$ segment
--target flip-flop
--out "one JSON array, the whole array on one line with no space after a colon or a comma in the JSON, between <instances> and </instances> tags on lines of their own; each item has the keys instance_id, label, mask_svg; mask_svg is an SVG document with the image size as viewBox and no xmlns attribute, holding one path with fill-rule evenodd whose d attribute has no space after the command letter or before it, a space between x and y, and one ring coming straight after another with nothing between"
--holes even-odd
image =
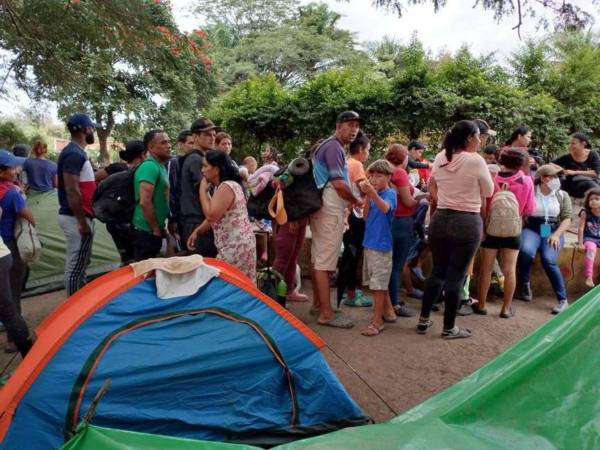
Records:
<instances>
[{"instance_id":1,"label":"flip-flop","mask_svg":"<svg viewBox=\"0 0 600 450\"><path fill-rule=\"evenodd\" d=\"M391 317L387 317L383 316L383 321L386 323L393 323L397 322L397 317L395 314Z\"/></svg>"},{"instance_id":2,"label":"flip-flop","mask_svg":"<svg viewBox=\"0 0 600 450\"><path fill-rule=\"evenodd\" d=\"M374 323L370 323L366 328L361 331L361 335L369 337L373 337L378 335L382 332L384 328L383 324L378 327L373 324Z\"/></svg>"},{"instance_id":3,"label":"flip-flop","mask_svg":"<svg viewBox=\"0 0 600 450\"><path fill-rule=\"evenodd\" d=\"M336 328L349 329L353 327L354 325L352 321L341 314L336 314L333 318L327 321L321 321L317 320L317 324L324 326L332 327Z\"/></svg>"},{"instance_id":4,"label":"flip-flop","mask_svg":"<svg viewBox=\"0 0 600 450\"><path fill-rule=\"evenodd\" d=\"M314 316L318 316L320 312L320 309L315 307L311 307L309 311L309 315ZM340 308L336 308L335 306L332 306L332 309L335 314L337 314L342 311L341 310Z\"/></svg>"}]
</instances>

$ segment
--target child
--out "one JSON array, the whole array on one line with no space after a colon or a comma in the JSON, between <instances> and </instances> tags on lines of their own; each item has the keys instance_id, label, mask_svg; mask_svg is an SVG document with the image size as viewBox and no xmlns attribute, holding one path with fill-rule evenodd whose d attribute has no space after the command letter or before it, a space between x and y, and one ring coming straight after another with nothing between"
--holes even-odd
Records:
<instances>
[{"instance_id":1,"label":"child","mask_svg":"<svg viewBox=\"0 0 600 450\"><path fill-rule=\"evenodd\" d=\"M396 315L391 303L388 290L388 286L391 274L392 258L392 222L397 204L397 194L390 186L391 177L394 172L394 168L391 163L386 160L377 160L368 167L368 177L360 185L361 189L368 199L364 209L364 216L366 221L365 236L363 242L364 251L363 268L363 284L368 285L374 295L374 312L371 323L360 333L365 336L376 336L384 329L383 322L392 322L396 321Z\"/></svg>"},{"instance_id":2,"label":"child","mask_svg":"<svg viewBox=\"0 0 600 450\"><path fill-rule=\"evenodd\" d=\"M493 164L497 164L497 146L493 145L488 145L484 148L483 153L483 157L486 162L488 165Z\"/></svg>"},{"instance_id":3,"label":"child","mask_svg":"<svg viewBox=\"0 0 600 450\"><path fill-rule=\"evenodd\" d=\"M593 273L593 268L597 247L600 243L600 188L594 188L587 191L584 200L584 206L580 213L580 222L578 232L578 246L581 251L585 251L584 268L585 284L590 288L594 288Z\"/></svg>"}]
</instances>

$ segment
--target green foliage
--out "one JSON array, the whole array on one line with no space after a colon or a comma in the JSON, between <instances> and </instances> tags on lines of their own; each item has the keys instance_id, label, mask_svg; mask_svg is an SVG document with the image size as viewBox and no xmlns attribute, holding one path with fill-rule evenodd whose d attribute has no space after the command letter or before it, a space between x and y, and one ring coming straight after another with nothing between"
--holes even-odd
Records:
<instances>
[{"instance_id":1,"label":"green foliage","mask_svg":"<svg viewBox=\"0 0 600 450\"><path fill-rule=\"evenodd\" d=\"M40 2L34 9L27 2L3 1L8 13L0 15L0 46L13 54L11 67L18 85L35 98L46 98L58 102L60 116L64 118L76 111L88 112L103 126L98 132L102 151L105 157L108 150L106 146L107 139L121 120L134 121L141 126L150 124L171 128L187 126L198 109L205 106L214 93L215 83L210 61L206 54L206 36L200 30L188 35L179 32L174 22L168 3L150 0L135 0L124 2L112 0L62 1Z\"/></svg>"},{"instance_id":2,"label":"green foliage","mask_svg":"<svg viewBox=\"0 0 600 450\"><path fill-rule=\"evenodd\" d=\"M291 157L334 130L336 115L348 109L357 110L364 119L364 130L371 136L375 149L391 140L426 139L434 149L439 144L445 130L457 120L482 117L491 123L499 133L497 143L502 145L516 126L527 125L533 130L533 145L543 150L549 159L565 152L569 134L575 131L588 131L594 140L600 139L598 103L600 94L600 45L595 36L577 33L559 35L538 43L528 42L505 67L495 62L492 55L475 56L465 47L455 53L432 58L415 36L406 45L389 39L366 47L372 64L355 64L352 69L336 69L317 74L295 87L285 86L274 74L251 78L239 84L216 102L210 112L234 137L235 146L256 152L262 144L269 142L283 149L285 154Z\"/></svg>"},{"instance_id":3,"label":"green foliage","mask_svg":"<svg viewBox=\"0 0 600 450\"><path fill-rule=\"evenodd\" d=\"M295 86L328 69L352 64L362 57L362 53L354 49L354 39L351 33L338 27L340 15L328 9L327 5L313 3L301 6L291 0L227 0L211 1L199 0L198 10L206 17L209 23L207 30L213 47L211 54L217 69L225 85L230 87L254 74L261 75L273 73L280 82L286 86Z\"/></svg>"},{"instance_id":4,"label":"green foliage","mask_svg":"<svg viewBox=\"0 0 600 450\"><path fill-rule=\"evenodd\" d=\"M3 149L10 150L15 144L20 143L26 143L28 139L24 131L14 122L10 121L5 121L7 122L0 123L0 148Z\"/></svg>"}]
</instances>

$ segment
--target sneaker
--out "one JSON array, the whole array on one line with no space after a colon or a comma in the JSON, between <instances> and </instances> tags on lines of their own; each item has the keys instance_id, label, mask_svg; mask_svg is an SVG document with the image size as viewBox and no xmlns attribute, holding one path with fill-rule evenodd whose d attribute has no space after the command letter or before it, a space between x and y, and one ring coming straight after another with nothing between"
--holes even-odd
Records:
<instances>
[{"instance_id":1,"label":"sneaker","mask_svg":"<svg viewBox=\"0 0 600 450\"><path fill-rule=\"evenodd\" d=\"M433 321L429 320L430 319L422 320L420 319L416 328L416 332L419 334L426 334L432 326L433 325Z\"/></svg>"},{"instance_id":2,"label":"sneaker","mask_svg":"<svg viewBox=\"0 0 600 450\"><path fill-rule=\"evenodd\" d=\"M468 300L462 300L459 308L457 314L461 316L466 316L471 315L473 314L473 310L472 303Z\"/></svg>"},{"instance_id":3,"label":"sneaker","mask_svg":"<svg viewBox=\"0 0 600 450\"><path fill-rule=\"evenodd\" d=\"M416 311L404 305L396 305L398 306L394 307L395 312L398 317L413 317L416 315Z\"/></svg>"},{"instance_id":4,"label":"sneaker","mask_svg":"<svg viewBox=\"0 0 600 450\"><path fill-rule=\"evenodd\" d=\"M357 307L370 307L373 303L371 299L363 293L363 291L359 289L355 289L355 294L353 298L349 298L345 293L343 297L342 302L345 306Z\"/></svg>"},{"instance_id":5,"label":"sneaker","mask_svg":"<svg viewBox=\"0 0 600 450\"><path fill-rule=\"evenodd\" d=\"M558 314L565 310L569 305L568 301L566 299L564 300L560 300L556 306L552 309L552 314Z\"/></svg>"},{"instance_id":6,"label":"sneaker","mask_svg":"<svg viewBox=\"0 0 600 450\"><path fill-rule=\"evenodd\" d=\"M419 299L419 300L423 298L424 293L422 290L415 288L414 288L412 292L405 294L410 298Z\"/></svg>"}]
</instances>

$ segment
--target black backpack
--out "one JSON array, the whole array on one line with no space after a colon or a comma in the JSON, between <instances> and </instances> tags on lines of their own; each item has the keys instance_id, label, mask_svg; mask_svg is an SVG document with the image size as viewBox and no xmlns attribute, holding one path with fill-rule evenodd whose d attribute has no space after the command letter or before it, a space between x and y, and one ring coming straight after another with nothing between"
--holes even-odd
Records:
<instances>
[{"instance_id":1,"label":"black backpack","mask_svg":"<svg viewBox=\"0 0 600 450\"><path fill-rule=\"evenodd\" d=\"M311 159L308 159L309 165L309 170L305 173L301 175L294 175L292 184L282 189L285 210L287 215L288 221L294 221L306 217L319 210L322 206L322 195L323 189L318 188L315 182L313 174L313 167ZM283 174L287 168L280 170L275 176L279 176Z\"/></svg>"},{"instance_id":2,"label":"black backpack","mask_svg":"<svg viewBox=\"0 0 600 450\"><path fill-rule=\"evenodd\" d=\"M98 185L92 199L92 205L94 212L96 218L104 223L129 223L132 219L136 204L134 186L134 177L136 168L132 168L127 170L116 173L109 176Z\"/></svg>"},{"instance_id":3,"label":"black backpack","mask_svg":"<svg viewBox=\"0 0 600 450\"><path fill-rule=\"evenodd\" d=\"M250 194L247 202L247 206L249 217L259 220L263 219L268 220L272 219L268 211L268 207L269 203L276 192L270 181L261 192L256 196Z\"/></svg>"}]
</instances>

